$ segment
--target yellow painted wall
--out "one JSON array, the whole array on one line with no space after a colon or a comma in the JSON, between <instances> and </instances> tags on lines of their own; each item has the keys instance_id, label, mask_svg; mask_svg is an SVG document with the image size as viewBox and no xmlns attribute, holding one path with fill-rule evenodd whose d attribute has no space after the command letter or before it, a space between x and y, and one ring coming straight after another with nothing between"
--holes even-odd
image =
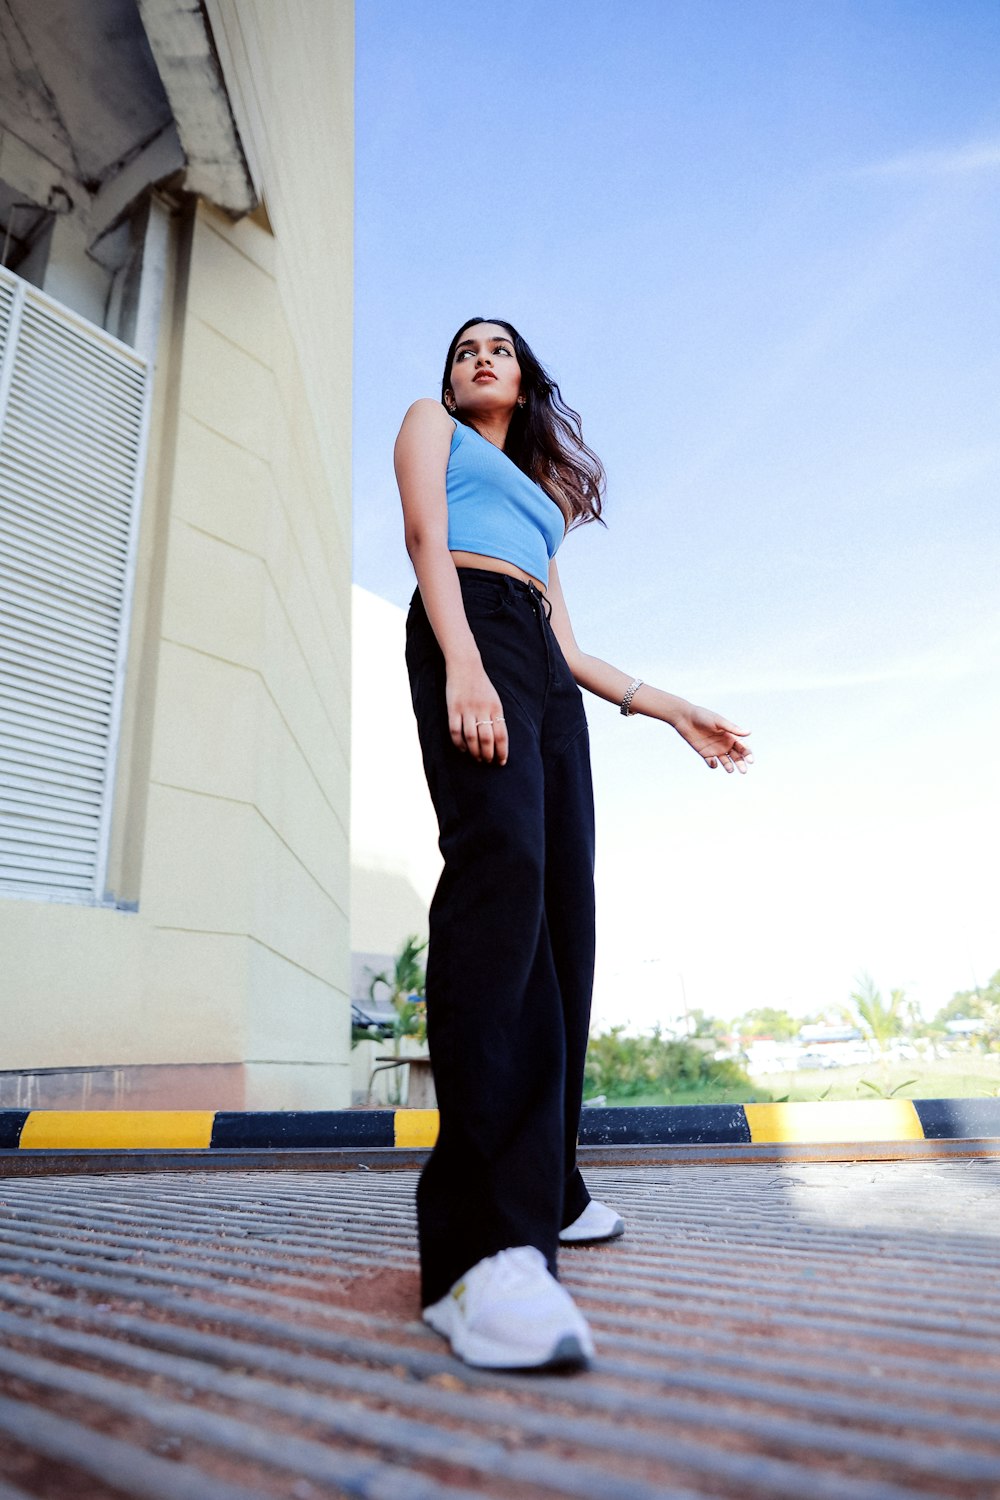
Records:
<instances>
[{"instance_id":1,"label":"yellow painted wall","mask_svg":"<svg viewBox=\"0 0 1000 1500\"><path fill-rule=\"evenodd\" d=\"M112 835L109 894L138 904L136 912L50 902L0 901L0 1008L5 1015L0 1070L139 1064L234 1063L246 1065L248 1107L338 1107L349 1102L350 437L353 9L337 0L293 12L242 2L209 6L230 93L265 208L236 224L204 202L173 225L172 267L161 326Z\"/></svg>"}]
</instances>

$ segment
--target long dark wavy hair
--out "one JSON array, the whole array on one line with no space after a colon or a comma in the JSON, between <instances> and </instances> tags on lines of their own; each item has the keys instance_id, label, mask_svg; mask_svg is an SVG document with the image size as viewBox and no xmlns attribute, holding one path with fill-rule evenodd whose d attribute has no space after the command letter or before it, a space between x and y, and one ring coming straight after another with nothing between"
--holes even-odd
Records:
<instances>
[{"instance_id":1,"label":"long dark wavy hair","mask_svg":"<svg viewBox=\"0 0 1000 1500\"><path fill-rule=\"evenodd\" d=\"M442 383L442 401L451 384L451 374L457 346L465 332L474 325L488 323L503 327L510 336L521 372L521 391L527 402L514 409L503 450L513 462L548 494L565 515L567 528L601 519L605 472L599 459L584 442L580 415L565 403L557 384L552 380L519 332L505 319L470 318L458 329L449 346ZM449 414L468 425L472 425L463 414L455 410Z\"/></svg>"}]
</instances>

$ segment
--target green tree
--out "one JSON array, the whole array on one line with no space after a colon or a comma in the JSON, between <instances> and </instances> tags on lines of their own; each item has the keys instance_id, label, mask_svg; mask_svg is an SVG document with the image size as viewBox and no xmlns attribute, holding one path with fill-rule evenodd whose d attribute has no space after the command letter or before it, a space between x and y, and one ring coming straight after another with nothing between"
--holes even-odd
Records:
<instances>
[{"instance_id":1,"label":"green tree","mask_svg":"<svg viewBox=\"0 0 1000 1500\"><path fill-rule=\"evenodd\" d=\"M998 970L984 986L979 986L972 990L956 992L951 999L937 1014L931 1024L932 1028L940 1033L945 1032L947 1021L963 1019L976 1019L985 1023L982 1030L978 1031L970 1040L971 1045L987 1051L1000 1051L1000 970Z\"/></svg>"},{"instance_id":2,"label":"green tree","mask_svg":"<svg viewBox=\"0 0 1000 1500\"><path fill-rule=\"evenodd\" d=\"M992 1052L1000 1052L1000 1002L991 1002L983 1017L986 1022L986 1026L980 1037L984 1050Z\"/></svg>"},{"instance_id":3,"label":"green tree","mask_svg":"<svg viewBox=\"0 0 1000 1500\"><path fill-rule=\"evenodd\" d=\"M973 1019L988 1018L992 1007L1000 1006L1000 970L998 970L985 986L955 993L952 998L935 1016L935 1023L943 1024L949 1020L958 1019Z\"/></svg>"},{"instance_id":4,"label":"green tree","mask_svg":"<svg viewBox=\"0 0 1000 1500\"><path fill-rule=\"evenodd\" d=\"M393 1032L398 1053L399 1038L409 1034L424 1042L426 1037L425 967L421 957L427 947L427 939L421 940L414 934L407 938L395 960L392 969L373 976L369 986L369 997L374 1000L379 987L385 987L389 992L389 999L396 1013Z\"/></svg>"},{"instance_id":5,"label":"green tree","mask_svg":"<svg viewBox=\"0 0 1000 1500\"><path fill-rule=\"evenodd\" d=\"M726 1023L720 1019L709 1015L702 1008L692 1008L687 1013L688 1034L691 1039L706 1040L711 1040L718 1043L727 1030Z\"/></svg>"},{"instance_id":6,"label":"green tree","mask_svg":"<svg viewBox=\"0 0 1000 1500\"><path fill-rule=\"evenodd\" d=\"M604 1094L611 1100L634 1098L641 1095L686 1093L705 1090L738 1089L748 1093L751 1081L737 1064L729 1060L716 1060L693 1038L665 1038L657 1026L650 1035L626 1036L621 1025L591 1035L587 1054L584 1086L586 1095Z\"/></svg>"},{"instance_id":7,"label":"green tree","mask_svg":"<svg viewBox=\"0 0 1000 1500\"><path fill-rule=\"evenodd\" d=\"M885 1001L870 975L862 974L857 981L858 987L851 994L851 1007L845 1010L846 1018L858 1027L877 1050L883 1069L885 1068L887 1047L890 1041L904 1032L908 1018L908 1008L905 993L902 989L893 989Z\"/></svg>"},{"instance_id":8,"label":"green tree","mask_svg":"<svg viewBox=\"0 0 1000 1500\"><path fill-rule=\"evenodd\" d=\"M738 1019L735 1026L741 1036L756 1036L772 1038L778 1041L793 1040L803 1023L783 1009L768 1006L751 1009Z\"/></svg>"}]
</instances>

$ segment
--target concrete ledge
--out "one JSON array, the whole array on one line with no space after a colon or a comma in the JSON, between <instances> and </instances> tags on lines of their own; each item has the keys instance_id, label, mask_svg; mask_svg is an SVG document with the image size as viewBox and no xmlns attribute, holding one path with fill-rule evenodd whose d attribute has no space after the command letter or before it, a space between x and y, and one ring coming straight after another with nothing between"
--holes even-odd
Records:
<instances>
[{"instance_id":1,"label":"concrete ledge","mask_svg":"<svg viewBox=\"0 0 1000 1500\"><path fill-rule=\"evenodd\" d=\"M273 1173L277 1171L390 1173L423 1167L430 1150L392 1146L352 1148L122 1149L0 1149L0 1179L53 1176L218 1171ZM793 1163L864 1163L939 1160L1000 1159L1000 1137L981 1139L925 1139L916 1141L809 1144L691 1144L579 1146L578 1161L585 1172L594 1167L711 1166L786 1165Z\"/></svg>"},{"instance_id":2,"label":"concrete ledge","mask_svg":"<svg viewBox=\"0 0 1000 1500\"><path fill-rule=\"evenodd\" d=\"M428 1149L434 1145L438 1128L437 1110L398 1109L326 1111L112 1111L0 1110L0 1151L276 1150ZM598 1108L583 1110L579 1142L585 1147L806 1144L844 1144L933 1140L1000 1139L1000 1098L942 1100L879 1100L769 1104Z\"/></svg>"}]
</instances>

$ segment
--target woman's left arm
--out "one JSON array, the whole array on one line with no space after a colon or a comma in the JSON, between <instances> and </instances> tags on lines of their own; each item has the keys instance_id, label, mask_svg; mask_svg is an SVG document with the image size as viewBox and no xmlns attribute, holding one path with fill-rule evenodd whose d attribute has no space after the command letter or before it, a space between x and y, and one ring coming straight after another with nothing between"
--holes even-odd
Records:
<instances>
[{"instance_id":1,"label":"woman's left arm","mask_svg":"<svg viewBox=\"0 0 1000 1500\"><path fill-rule=\"evenodd\" d=\"M736 769L745 774L754 757L743 741L751 732L739 728L713 711L693 704L679 697L643 682L632 698L630 711L659 719L672 726L712 769L721 764L728 773ZM574 678L581 687L610 702L620 705L633 680L629 675L601 659L583 652L577 644L561 587L555 560L550 563L547 595L551 605L551 625Z\"/></svg>"}]
</instances>

